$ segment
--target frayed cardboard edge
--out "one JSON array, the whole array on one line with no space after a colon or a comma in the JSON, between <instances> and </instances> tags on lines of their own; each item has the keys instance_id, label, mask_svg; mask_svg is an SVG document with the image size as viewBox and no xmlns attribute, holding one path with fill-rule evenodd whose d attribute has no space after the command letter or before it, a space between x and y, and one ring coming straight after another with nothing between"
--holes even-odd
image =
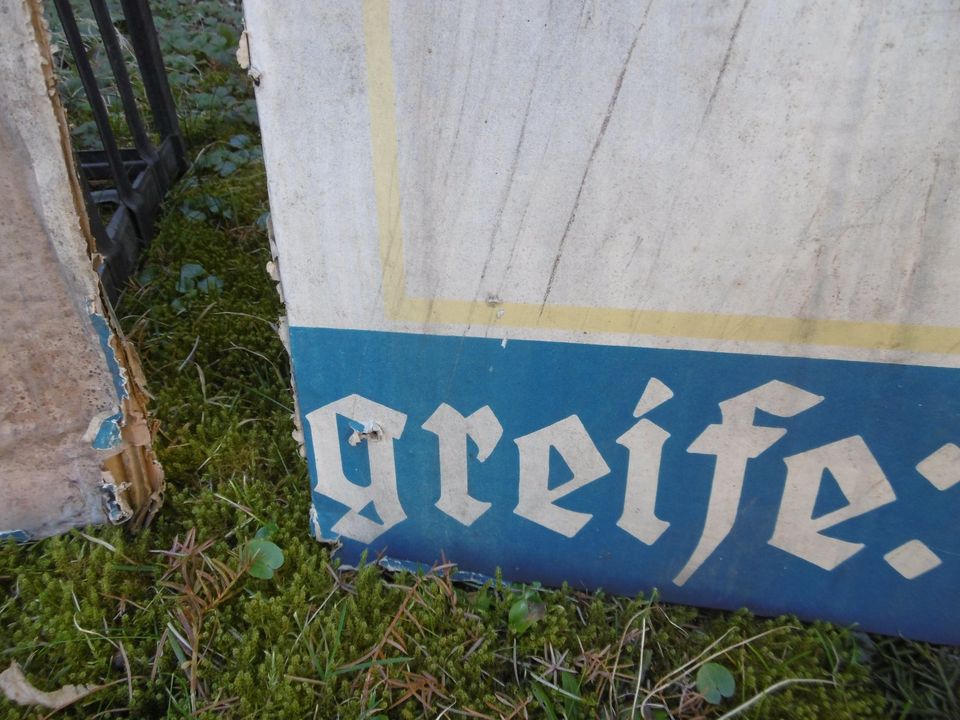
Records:
<instances>
[{"instance_id":1,"label":"frayed cardboard edge","mask_svg":"<svg viewBox=\"0 0 960 720\"><path fill-rule=\"evenodd\" d=\"M261 71L252 64L249 43L249 33L245 28L241 33L237 49L235 54L236 60L240 68L245 71L251 79L255 86L259 86L262 76Z\"/></svg>"},{"instance_id":2,"label":"frayed cardboard edge","mask_svg":"<svg viewBox=\"0 0 960 720\"><path fill-rule=\"evenodd\" d=\"M119 397L121 418L119 442L112 453L102 462L101 489L108 518L114 524L126 523L133 532L148 525L163 503L165 485L163 471L152 449L152 443L158 424L149 418L147 408L150 397L140 363L134 347L115 329L109 338L109 345L119 368L123 391ZM108 305L112 328L118 328L118 323Z\"/></svg>"},{"instance_id":3,"label":"frayed cardboard edge","mask_svg":"<svg viewBox=\"0 0 960 720\"><path fill-rule=\"evenodd\" d=\"M77 170L78 166L71 141L68 122L59 96L50 46L50 32L39 0L26 0L41 57L48 96L59 127L63 156L81 234L85 238L93 275L100 294L89 299L91 320L96 328L96 318L102 320L110 331L106 342L116 361L115 381L118 385L118 420L111 418L119 430L118 437L111 437L108 457L102 462L100 486L106 515L112 523L126 523L134 532L149 524L162 503L165 485L163 472L152 449L152 440L157 427L149 418L147 411L148 392L139 359L133 346L122 336L119 323L103 292L99 272L104 261L96 248L96 242L90 227Z\"/></svg>"},{"instance_id":4,"label":"frayed cardboard edge","mask_svg":"<svg viewBox=\"0 0 960 720\"><path fill-rule=\"evenodd\" d=\"M290 342L289 323L286 314L278 317L277 330L280 340L287 353L291 368L291 388L293 399L293 409L292 418L295 428L292 434L301 457L306 457L305 440L299 405L295 376L293 372L293 359ZM266 225L269 245L272 259L266 264L266 272L275 283L281 304L285 307L285 298L279 265L278 250L275 240L272 218L268 216Z\"/></svg>"}]
</instances>

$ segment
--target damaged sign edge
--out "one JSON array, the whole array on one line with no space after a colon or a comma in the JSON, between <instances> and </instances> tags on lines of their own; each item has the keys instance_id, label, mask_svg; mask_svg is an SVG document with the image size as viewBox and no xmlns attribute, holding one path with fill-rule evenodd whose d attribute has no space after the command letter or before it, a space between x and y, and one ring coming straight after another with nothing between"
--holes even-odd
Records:
<instances>
[{"instance_id":1,"label":"damaged sign edge","mask_svg":"<svg viewBox=\"0 0 960 720\"><path fill-rule=\"evenodd\" d=\"M136 351L122 333L119 322L105 293L97 270L104 260L97 250L83 198L75 153L71 142L68 122L58 93L50 44L50 34L39 0L26 0L50 104L58 127L62 154L80 236L85 240L89 266L74 271L87 276L77 283L79 289L89 289L86 299L91 330L97 336L117 394L115 411L106 416L92 418L84 439L102 456L100 484L101 496L106 517L113 524L125 523L133 532L147 526L162 504L165 485L163 471L152 449L152 442L156 427L149 417L147 407L150 397ZM28 531L18 529L1 534L19 541L35 539Z\"/></svg>"}]
</instances>

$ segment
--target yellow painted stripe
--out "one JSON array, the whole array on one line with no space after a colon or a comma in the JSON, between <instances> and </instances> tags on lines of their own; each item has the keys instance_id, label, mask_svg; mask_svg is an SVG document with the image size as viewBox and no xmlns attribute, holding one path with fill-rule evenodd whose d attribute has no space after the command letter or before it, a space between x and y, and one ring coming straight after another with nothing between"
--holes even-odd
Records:
<instances>
[{"instance_id":1,"label":"yellow painted stripe","mask_svg":"<svg viewBox=\"0 0 960 720\"><path fill-rule=\"evenodd\" d=\"M405 296L404 261L399 189L398 143L395 107L395 92L391 41L389 0L363 0L363 25L365 44L373 161L374 183L385 308L387 317L396 317L398 306Z\"/></svg>"},{"instance_id":2,"label":"yellow painted stripe","mask_svg":"<svg viewBox=\"0 0 960 720\"><path fill-rule=\"evenodd\" d=\"M444 324L524 328L788 344L848 347L929 353L960 354L960 328L922 325L681 312L517 303L488 304L480 301L407 297L401 220L397 133L389 0L363 0L363 18L373 157L374 182L386 318L417 324Z\"/></svg>"},{"instance_id":3,"label":"yellow painted stripe","mask_svg":"<svg viewBox=\"0 0 960 720\"><path fill-rule=\"evenodd\" d=\"M404 297L397 305L392 319L421 324L455 324L624 334L802 345L814 345L953 354L960 354L960 329L951 327L759 316L600 308L563 305L540 306L535 304L507 303L491 306L484 303L461 300L432 300Z\"/></svg>"}]
</instances>

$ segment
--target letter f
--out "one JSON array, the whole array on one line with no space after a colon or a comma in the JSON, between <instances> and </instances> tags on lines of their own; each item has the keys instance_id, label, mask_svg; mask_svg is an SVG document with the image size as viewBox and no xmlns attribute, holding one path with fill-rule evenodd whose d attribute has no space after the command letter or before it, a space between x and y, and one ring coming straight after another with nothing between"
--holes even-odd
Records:
<instances>
[{"instance_id":1,"label":"letter f","mask_svg":"<svg viewBox=\"0 0 960 720\"><path fill-rule=\"evenodd\" d=\"M787 431L782 428L765 427L753 425L756 409L781 417L791 417L820 403L824 398L780 381L772 381L752 390L719 403L722 419L722 423L709 425L688 447L687 452L717 456L703 534L687 563L675 578L673 583L682 586L710 556L731 531L737 515L747 461L758 456L779 440Z\"/></svg>"}]
</instances>

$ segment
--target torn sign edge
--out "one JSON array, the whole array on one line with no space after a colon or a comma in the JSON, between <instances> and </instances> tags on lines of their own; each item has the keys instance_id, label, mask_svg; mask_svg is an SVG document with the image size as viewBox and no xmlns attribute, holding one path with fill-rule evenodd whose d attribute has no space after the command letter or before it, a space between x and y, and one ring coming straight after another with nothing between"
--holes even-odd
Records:
<instances>
[{"instance_id":1,"label":"torn sign edge","mask_svg":"<svg viewBox=\"0 0 960 720\"><path fill-rule=\"evenodd\" d=\"M472 586L478 588L488 584L493 585L498 582L497 578L480 572L461 570L454 565L452 571L448 572L450 564L434 565L417 561L397 559L387 555L380 555L370 563L389 573L409 573L413 575L448 575L453 582ZM339 568L345 570L355 570L367 563L365 550L358 566L341 560ZM340 550L342 546L338 541L317 537L318 541L330 547L331 555ZM505 578L501 578L501 582L507 587L516 584ZM319 524L315 531L319 534Z\"/></svg>"},{"instance_id":2,"label":"torn sign edge","mask_svg":"<svg viewBox=\"0 0 960 720\"><path fill-rule=\"evenodd\" d=\"M394 573L406 572L415 575L446 574L451 565L442 560L440 565L411 560L398 559L384 553L376 557L372 562L368 563L366 550L362 550L359 564L355 565L341 558L338 568L345 570L355 570L367 564L375 565L385 572ZM312 537L319 543L329 549L331 557L341 552L343 545L339 536L326 536L322 528L315 503L311 502L309 510L309 521ZM492 585L498 582L496 577L480 572L461 570L454 565L449 577L456 582L480 588L488 583ZM502 582L509 586L515 583L501 577Z\"/></svg>"},{"instance_id":3,"label":"torn sign edge","mask_svg":"<svg viewBox=\"0 0 960 720\"><path fill-rule=\"evenodd\" d=\"M135 348L123 335L117 317L107 299L91 298L90 320L96 331L112 378L117 398L117 412L103 418L91 443L95 450L106 452L101 467L100 489L103 506L109 521L114 524L127 523L133 532L147 526L162 504L165 485L163 471L152 449L155 424L151 422L147 409L150 396L146 389L146 381Z\"/></svg>"},{"instance_id":4,"label":"torn sign edge","mask_svg":"<svg viewBox=\"0 0 960 720\"><path fill-rule=\"evenodd\" d=\"M398 559L383 553L371 562L385 572L394 573L407 572L416 575L445 574L449 565L444 562L439 566L413 560ZM331 557L336 556L344 547L339 536L325 536L315 503L311 501L309 512L309 521L311 536L319 543L329 549ZM455 567L449 575L454 582L473 586L479 588L487 584L495 585L498 581L496 577L480 572L461 570ZM340 557L339 569L356 570L359 565L354 565ZM361 556L359 566L367 565L367 551L363 550ZM508 586L515 583L501 577L502 582Z\"/></svg>"},{"instance_id":5,"label":"torn sign edge","mask_svg":"<svg viewBox=\"0 0 960 720\"><path fill-rule=\"evenodd\" d=\"M259 85L262 75L260 71L251 63L250 47L249 42L249 32L245 27L240 36L237 49L235 53L236 60L240 68L246 72L255 85Z\"/></svg>"},{"instance_id":6,"label":"torn sign edge","mask_svg":"<svg viewBox=\"0 0 960 720\"><path fill-rule=\"evenodd\" d=\"M152 449L153 436L156 429L147 412L149 396L139 359L133 346L123 335L117 318L100 281L103 257L98 251L87 213L78 173L79 164L70 138L69 125L58 91L50 45L50 33L40 0L24 0L32 27L47 95L58 128L62 155L80 237L84 239L89 266L68 268L68 275L78 278L73 287L86 295L85 300L91 332L96 333L116 391L116 408L107 417L93 417L84 438L102 457L99 482L107 519L114 524L125 523L134 531L148 525L162 503L165 485L163 471Z\"/></svg>"},{"instance_id":7,"label":"torn sign edge","mask_svg":"<svg viewBox=\"0 0 960 720\"><path fill-rule=\"evenodd\" d=\"M306 458L305 439L301 420L298 396L296 389L295 375L292 371L293 365L293 358L291 350L288 318L285 314L278 317L276 330L280 340L287 354L291 369L290 377L293 406L292 418L294 429L291 434L298 448L298 452L302 458ZM272 217L268 215L266 225L271 260L266 263L265 270L271 280L275 282L281 306L285 312L286 305L281 274L279 264L278 250L275 240Z\"/></svg>"}]
</instances>

